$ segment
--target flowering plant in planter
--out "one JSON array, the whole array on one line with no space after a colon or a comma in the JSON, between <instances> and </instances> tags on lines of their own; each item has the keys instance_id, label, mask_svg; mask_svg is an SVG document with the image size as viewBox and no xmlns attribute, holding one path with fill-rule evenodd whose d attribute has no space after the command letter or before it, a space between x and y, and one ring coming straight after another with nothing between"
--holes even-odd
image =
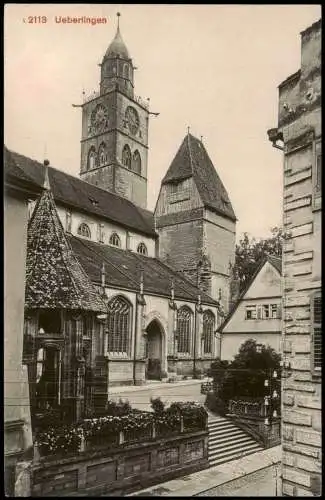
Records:
<instances>
[{"instance_id":1,"label":"flowering plant in planter","mask_svg":"<svg viewBox=\"0 0 325 500\"><path fill-rule=\"evenodd\" d=\"M83 433L83 429L78 426L74 428L70 426L65 426L59 429L52 427L47 430L42 432L37 435L35 442L38 445L41 455L60 455L70 453L74 453L79 450Z\"/></svg>"},{"instance_id":2,"label":"flowering plant in planter","mask_svg":"<svg viewBox=\"0 0 325 500\"><path fill-rule=\"evenodd\" d=\"M205 408L200 404L196 402L176 402L171 404L170 411L179 415L183 417L184 428L193 429L191 428L203 429L205 428L207 419L207 412Z\"/></svg>"},{"instance_id":3,"label":"flowering plant in planter","mask_svg":"<svg viewBox=\"0 0 325 500\"><path fill-rule=\"evenodd\" d=\"M181 418L183 418L185 432L191 429L203 429L206 421L206 411L199 403L173 403L171 407L155 413L145 412L131 412L125 415L108 415L96 418L86 419L76 424L67 425L60 427L50 427L45 431L39 433L36 438L36 442L42 455L59 455L79 452L84 437L86 445L95 446L99 445L108 447L119 445L120 432L123 431L125 442L140 441L153 438L152 429L156 427L156 436L176 433L181 431Z\"/></svg>"}]
</instances>

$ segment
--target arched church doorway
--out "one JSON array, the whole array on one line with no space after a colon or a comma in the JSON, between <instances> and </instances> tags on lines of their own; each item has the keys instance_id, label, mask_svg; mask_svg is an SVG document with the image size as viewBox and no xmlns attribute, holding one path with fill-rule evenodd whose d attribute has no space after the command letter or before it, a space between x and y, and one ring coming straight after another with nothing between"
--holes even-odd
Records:
<instances>
[{"instance_id":1,"label":"arched church doorway","mask_svg":"<svg viewBox=\"0 0 325 500\"><path fill-rule=\"evenodd\" d=\"M152 320L146 329L146 357L147 361L146 368L146 378L150 380L160 380L162 375L163 367L162 357L163 353L163 330L161 324L156 320Z\"/></svg>"}]
</instances>

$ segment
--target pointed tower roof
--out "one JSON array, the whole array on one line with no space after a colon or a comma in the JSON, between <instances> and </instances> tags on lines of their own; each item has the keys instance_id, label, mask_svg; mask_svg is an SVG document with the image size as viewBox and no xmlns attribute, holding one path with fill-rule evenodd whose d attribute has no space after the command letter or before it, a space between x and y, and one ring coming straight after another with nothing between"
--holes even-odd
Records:
<instances>
[{"instance_id":1,"label":"pointed tower roof","mask_svg":"<svg viewBox=\"0 0 325 500\"><path fill-rule=\"evenodd\" d=\"M176 154L165 176L162 181L162 184L172 183L176 183L187 178L193 177L195 183L204 206L216 212L221 214L236 222L236 217L227 192L202 142L198 139L188 132Z\"/></svg>"},{"instance_id":2,"label":"pointed tower roof","mask_svg":"<svg viewBox=\"0 0 325 500\"><path fill-rule=\"evenodd\" d=\"M33 215L28 225L25 304L26 308L38 308L84 310L98 312L106 312L106 306L74 254L65 234L63 227L59 218L49 184L46 165L44 190L37 202Z\"/></svg>"},{"instance_id":3,"label":"pointed tower roof","mask_svg":"<svg viewBox=\"0 0 325 500\"><path fill-rule=\"evenodd\" d=\"M117 13L118 21L117 29L116 34L113 40L109 46L105 54L104 59L108 58L119 57L123 58L124 59L130 59L129 53L121 35L119 25L119 21L120 13Z\"/></svg>"}]
</instances>

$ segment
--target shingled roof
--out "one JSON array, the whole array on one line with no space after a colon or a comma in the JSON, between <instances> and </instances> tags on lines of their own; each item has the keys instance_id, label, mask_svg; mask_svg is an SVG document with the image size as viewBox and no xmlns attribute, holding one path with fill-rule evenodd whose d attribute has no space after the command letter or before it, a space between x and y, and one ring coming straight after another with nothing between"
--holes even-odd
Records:
<instances>
[{"instance_id":1,"label":"shingled roof","mask_svg":"<svg viewBox=\"0 0 325 500\"><path fill-rule=\"evenodd\" d=\"M157 237L154 227L154 217L152 212L141 208L135 205L130 201L113 193L107 191L55 168L49 167L49 177L52 191L55 201L68 207L72 207L78 210L92 214L123 226L136 232L153 237ZM43 186L43 165L36 161L20 154L10 151L6 148L6 155L5 170L9 169L18 178L26 176L39 186Z\"/></svg>"},{"instance_id":2,"label":"shingled roof","mask_svg":"<svg viewBox=\"0 0 325 500\"><path fill-rule=\"evenodd\" d=\"M281 257L279 257L272 255L268 255L266 258L270 264L271 263L274 266L281 276L282 272L282 261Z\"/></svg>"},{"instance_id":3,"label":"shingled roof","mask_svg":"<svg viewBox=\"0 0 325 500\"><path fill-rule=\"evenodd\" d=\"M187 134L184 139L165 176L162 181L162 184L173 183L192 177L197 187L204 206L234 221L236 217L227 192L220 178L217 173L209 156L202 142L191 134Z\"/></svg>"},{"instance_id":4,"label":"shingled roof","mask_svg":"<svg viewBox=\"0 0 325 500\"><path fill-rule=\"evenodd\" d=\"M66 238L65 233L57 212L51 190L45 189L38 200L32 217L28 225L27 238L26 281L25 304L26 308L37 308L83 310L99 312L105 312L107 308L74 254L69 243Z\"/></svg>"},{"instance_id":5,"label":"shingled roof","mask_svg":"<svg viewBox=\"0 0 325 500\"><path fill-rule=\"evenodd\" d=\"M218 302L214 300L206 294L201 292L192 282L188 280L181 274L172 269L157 259L148 257L129 251L127 251L80 238L69 234L68 238L75 254L90 278L96 284L100 284L101 269L103 262L105 265L105 270L107 286L123 289L138 291L140 285L141 273L143 273L143 284L145 293L169 297L172 281L174 284L175 298L182 300L196 301L200 292L202 303L218 306Z\"/></svg>"}]
</instances>

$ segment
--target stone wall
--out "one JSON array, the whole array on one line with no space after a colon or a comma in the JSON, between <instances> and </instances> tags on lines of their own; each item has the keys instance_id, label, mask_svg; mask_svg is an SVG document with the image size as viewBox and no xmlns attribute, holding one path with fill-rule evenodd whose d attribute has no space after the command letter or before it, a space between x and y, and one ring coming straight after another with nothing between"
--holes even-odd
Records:
<instances>
[{"instance_id":1,"label":"stone wall","mask_svg":"<svg viewBox=\"0 0 325 500\"><path fill-rule=\"evenodd\" d=\"M32 488L32 496L72 496L81 495L85 496L106 494L115 495L120 495L161 482L174 477L178 477L207 467L208 459L208 431L200 431L181 436L129 445L122 445L118 448L106 450L90 451L80 453L76 456L64 458L57 460L43 459L33 467Z\"/></svg>"},{"instance_id":2,"label":"stone wall","mask_svg":"<svg viewBox=\"0 0 325 500\"><path fill-rule=\"evenodd\" d=\"M283 384L282 435L282 460L283 496L308 496L321 494L321 373L315 366L314 361L313 298L315 293L321 289L320 266L321 231L319 222L321 217L321 191L316 189L317 177L317 157L320 152L321 131L320 84L321 52L321 23L319 20L301 34L302 69L279 86L279 131L283 133L284 149L284 228L290 234L284 245L283 266L284 276L283 280L284 296L283 300L284 314L283 328L284 332L283 356L286 369Z\"/></svg>"},{"instance_id":3,"label":"stone wall","mask_svg":"<svg viewBox=\"0 0 325 500\"><path fill-rule=\"evenodd\" d=\"M4 463L5 467L4 474L6 495L12 495L12 490L15 480L15 468L17 460L21 458L22 454L32 443L30 407L28 378L27 367L22 364L23 350L24 311L25 271L27 232L27 201L6 191L4 203L5 261L4 270L5 268L4 284L6 292L4 296L4 401L4 425L3 429L4 443Z\"/></svg>"}]
</instances>

